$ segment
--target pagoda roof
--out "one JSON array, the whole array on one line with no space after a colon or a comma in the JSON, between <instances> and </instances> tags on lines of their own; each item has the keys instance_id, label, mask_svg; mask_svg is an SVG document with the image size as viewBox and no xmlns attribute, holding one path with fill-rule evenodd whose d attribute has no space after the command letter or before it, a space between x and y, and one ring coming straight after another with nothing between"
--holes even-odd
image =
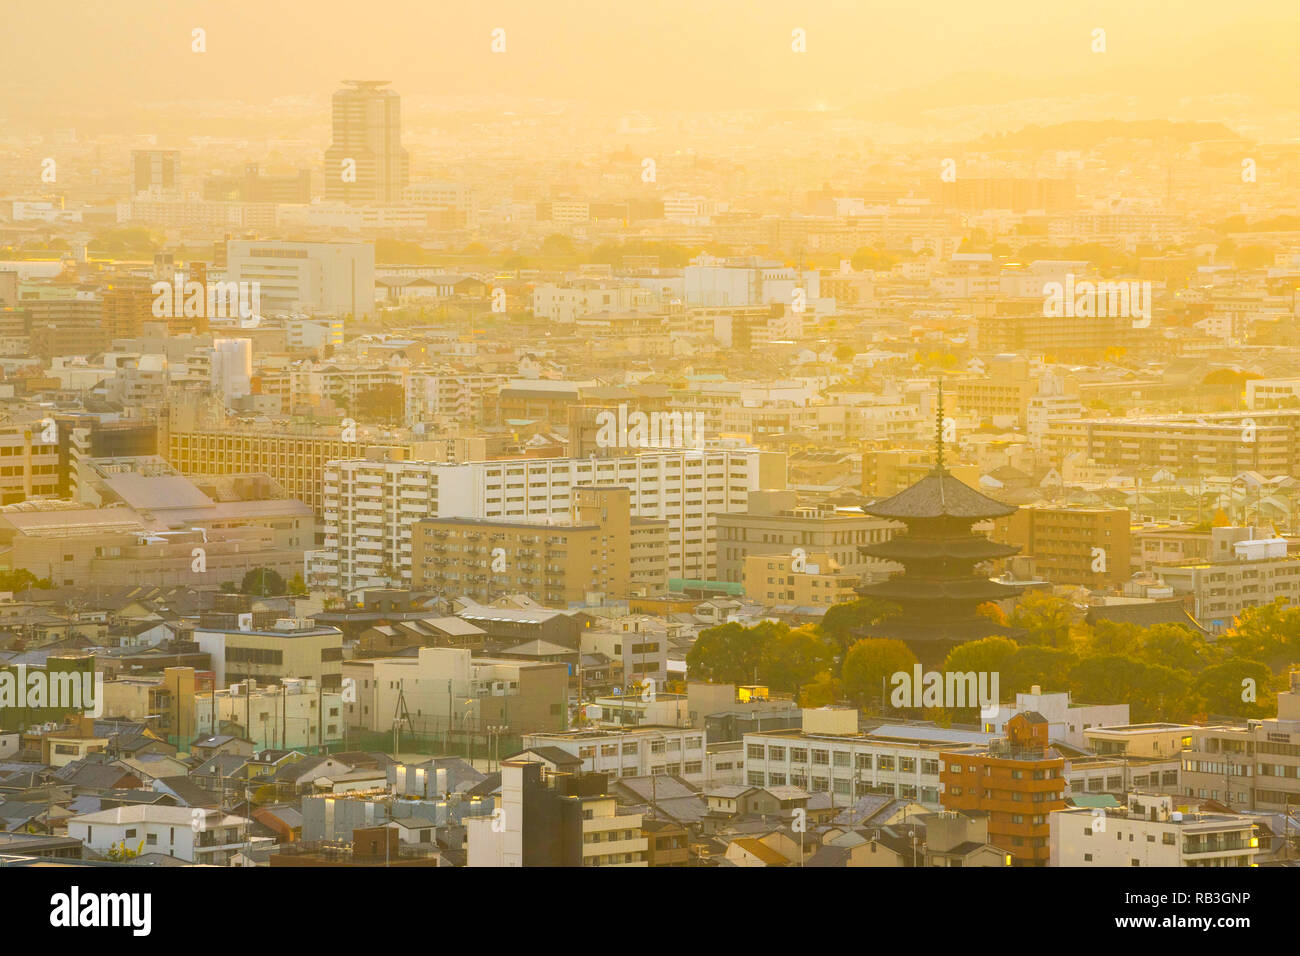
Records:
<instances>
[{"instance_id":1,"label":"pagoda roof","mask_svg":"<svg viewBox=\"0 0 1300 956\"><path fill-rule=\"evenodd\" d=\"M890 497L864 507L864 511L874 516L899 519L952 517L976 519L998 517L1015 513L1019 508L989 498L955 478L947 469L941 466L934 469L913 485Z\"/></svg>"},{"instance_id":2,"label":"pagoda roof","mask_svg":"<svg viewBox=\"0 0 1300 956\"><path fill-rule=\"evenodd\" d=\"M966 577L952 579L920 578L914 575L898 575L886 581L857 588L859 594L891 601L924 601L930 603L945 601L996 601L1018 596L1024 587L1003 584L990 579Z\"/></svg>"},{"instance_id":3,"label":"pagoda roof","mask_svg":"<svg viewBox=\"0 0 1300 956\"><path fill-rule=\"evenodd\" d=\"M968 537L933 539L904 534L873 545L860 546L859 550L863 555L898 562L929 559L952 559L982 561L1013 555L1021 551L1018 546L992 541L982 536L972 535Z\"/></svg>"}]
</instances>

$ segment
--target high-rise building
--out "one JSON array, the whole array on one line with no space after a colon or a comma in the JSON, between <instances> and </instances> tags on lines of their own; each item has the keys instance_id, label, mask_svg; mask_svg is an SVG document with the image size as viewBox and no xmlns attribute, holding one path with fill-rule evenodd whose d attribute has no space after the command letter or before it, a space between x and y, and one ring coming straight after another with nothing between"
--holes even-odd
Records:
<instances>
[{"instance_id":1,"label":"high-rise building","mask_svg":"<svg viewBox=\"0 0 1300 956\"><path fill-rule=\"evenodd\" d=\"M329 462L324 475L324 546L327 556L320 568L345 590L378 584L386 580L410 580L412 528L418 518L449 517L530 521L542 524L569 516L575 488L582 485L618 485L630 489L633 515L668 521L668 577L710 581L715 575L715 527L717 515L744 507L749 492L760 487L779 488L785 485L785 455L751 449L710 449L702 451L664 451L606 459L525 459L449 464L427 461L387 461L352 459Z\"/></svg>"},{"instance_id":2,"label":"high-rise building","mask_svg":"<svg viewBox=\"0 0 1300 956\"><path fill-rule=\"evenodd\" d=\"M325 194L327 200L358 204L399 202L409 181L409 157L401 142L400 97L394 91L383 89L389 81L345 81L345 88L334 93L332 104L333 138L325 156Z\"/></svg>"},{"instance_id":3,"label":"high-rise building","mask_svg":"<svg viewBox=\"0 0 1300 956\"><path fill-rule=\"evenodd\" d=\"M147 193L153 195L161 195L175 191L179 185L179 150L132 150L133 194Z\"/></svg>"}]
</instances>

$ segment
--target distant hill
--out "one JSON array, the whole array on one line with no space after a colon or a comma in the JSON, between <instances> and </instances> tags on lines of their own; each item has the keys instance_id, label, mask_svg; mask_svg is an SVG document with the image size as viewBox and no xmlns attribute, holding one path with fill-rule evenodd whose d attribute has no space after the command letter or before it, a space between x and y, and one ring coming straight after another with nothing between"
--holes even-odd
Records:
<instances>
[{"instance_id":1,"label":"distant hill","mask_svg":"<svg viewBox=\"0 0 1300 956\"><path fill-rule=\"evenodd\" d=\"M1239 142L1245 138L1223 124L1215 122L1177 122L1165 120L1128 121L1108 120L1104 121L1073 121L1046 126L1030 125L1013 132L985 135L974 144L982 148L1033 149L1086 149L1112 138L1166 140L1183 143L1230 140Z\"/></svg>"}]
</instances>

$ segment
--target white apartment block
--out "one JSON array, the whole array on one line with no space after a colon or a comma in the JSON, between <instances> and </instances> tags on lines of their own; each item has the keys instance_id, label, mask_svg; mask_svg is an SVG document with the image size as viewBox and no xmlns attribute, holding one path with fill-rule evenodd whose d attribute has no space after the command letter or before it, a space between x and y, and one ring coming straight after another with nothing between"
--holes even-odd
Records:
<instances>
[{"instance_id":1,"label":"white apartment block","mask_svg":"<svg viewBox=\"0 0 1300 956\"><path fill-rule=\"evenodd\" d=\"M659 307L660 295L636 283L611 281L583 281L568 285L542 284L533 290L532 311L535 316L544 317L556 323L569 324L580 318L600 313L621 313L650 310Z\"/></svg>"},{"instance_id":2,"label":"white apartment block","mask_svg":"<svg viewBox=\"0 0 1300 956\"><path fill-rule=\"evenodd\" d=\"M1083 732L1092 727L1121 726L1129 724L1129 704L1099 705L1071 704L1069 692L1043 693L1038 685L1034 685L1029 693L1017 693L1014 705L1001 704L993 717L981 717L982 728L985 732L1002 735L1007 721L1016 714L1031 711L1041 714L1049 723L1049 739L1085 749L1089 746Z\"/></svg>"},{"instance_id":3,"label":"white apartment block","mask_svg":"<svg viewBox=\"0 0 1300 956\"><path fill-rule=\"evenodd\" d=\"M231 282L259 282L262 307L268 315L302 313L326 314L369 318L374 312L375 264L373 244L357 242L297 242L262 240L232 240L227 242L227 279Z\"/></svg>"},{"instance_id":4,"label":"white apartment block","mask_svg":"<svg viewBox=\"0 0 1300 956\"><path fill-rule=\"evenodd\" d=\"M1175 796L1135 792L1128 795L1127 807L1109 810L1080 807L1050 813L1050 866L1059 867L1251 867L1259 845L1252 818L1241 814L1198 812L1177 809Z\"/></svg>"},{"instance_id":5,"label":"white apartment block","mask_svg":"<svg viewBox=\"0 0 1300 956\"><path fill-rule=\"evenodd\" d=\"M705 450L665 451L602 459L528 459L447 464L425 461L338 460L327 463L324 478L324 549L334 558L317 564L343 590L411 579L411 523L424 516L534 521L541 525L569 520L572 487L586 485L617 485L630 489L633 516L669 521L668 577L706 580L715 577L716 515L746 509L750 490L785 488L785 455L748 449Z\"/></svg>"},{"instance_id":6,"label":"white apartment block","mask_svg":"<svg viewBox=\"0 0 1300 956\"><path fill-rule=\"evenodd\" d=\"M355 366L351 365L344 366L330 364L311 370L307 376L307 387L311 395L326 398L351 409L359 396L377 389L393 386L405 387L407 369L400 365Z\"/></svg>"},{"instance_id":7,"label":"white apartment block","mask_svg":"<svg viewBox=\"0 0 1300 956\"><path fill-rule=\"evenodd\" d=\"M68 835L81 841L83 845L101 855L122 844L131 852L164 854L191 863L221 866L247 845L249 819L208 809L137 804L72 817L67 821Z\"/></svg>"},{"instance_id":8,"label":"white apartment block","mask_svg":"<svg viewBox=\"0 0 1300 956\"><path fill-rule=\"evenodd\" d=\"M252 680L216 692L195 694L193 722L198 738L220 734L223 725L232 723L244 728L244 736L253 741L257 749L290 749L316 747L343 741L343 705L340 690L324 690L315 680L288 678L276 687L260 687Z\"/></svg>"},{"instance_id":9,"label":"white apartment block","mask_svg":"<svg viewBox=\"0 0 1300 956\"><path fill-rule=\"evenodd\" d=\"M520 742L523 749L553 746L582 760L582 771L606 773L609 778L646 776L653 774L676 774L692 784L701 785L707 784L705 736L702 729L658 726L642 726L633 728L567 731L560 733L536 733L523 735Z\"/></svg>"},{"instance_id":10,"label":"white apartment block","mask_svg":"<svg viewBox=\"0 0 1300 956\"><path fill-rule=\"evenodd\" d=\"M405 398L405 423L408 427L442 418L450 418L462 423L482 421L484 397L502 387L510 378L504 375L429 369L412 369L407 376Z\"/></svg>"},{"instance_id":11,"label":"white apartment block","mask_svg":"<svg viewBox=\"0 0 1300 956\"><path fill-rule=\"evenodd\" d=\"M859 797L874 793L917 802L935 810L940 808L941 751L956 746L987 745L993 734L922 726L884 725L864 734L857 731L857 711L847 708L805 709L803 728L754 732L743 736L745 784L753 787L795 786L811 792L830 792L834 805L847 806Z\"/></svg>"}]
</instances>

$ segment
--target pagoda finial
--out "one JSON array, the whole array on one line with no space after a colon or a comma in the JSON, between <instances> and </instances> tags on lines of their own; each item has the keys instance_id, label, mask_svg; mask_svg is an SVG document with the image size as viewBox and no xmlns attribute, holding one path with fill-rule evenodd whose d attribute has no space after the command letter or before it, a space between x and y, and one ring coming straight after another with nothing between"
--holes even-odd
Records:
<instances>
[{"instance_id":1,"label":"pagoda finial","mask_svg":"<svg viewBox=\"0 0 1300 956\"><path fill-rule=\"evenodd\" d=\"M938 380L938 388L936 410L936 470L944 470L944 443L943 436L944 424L942 379L941 376Z\"/></svg>"}]
</instances>

